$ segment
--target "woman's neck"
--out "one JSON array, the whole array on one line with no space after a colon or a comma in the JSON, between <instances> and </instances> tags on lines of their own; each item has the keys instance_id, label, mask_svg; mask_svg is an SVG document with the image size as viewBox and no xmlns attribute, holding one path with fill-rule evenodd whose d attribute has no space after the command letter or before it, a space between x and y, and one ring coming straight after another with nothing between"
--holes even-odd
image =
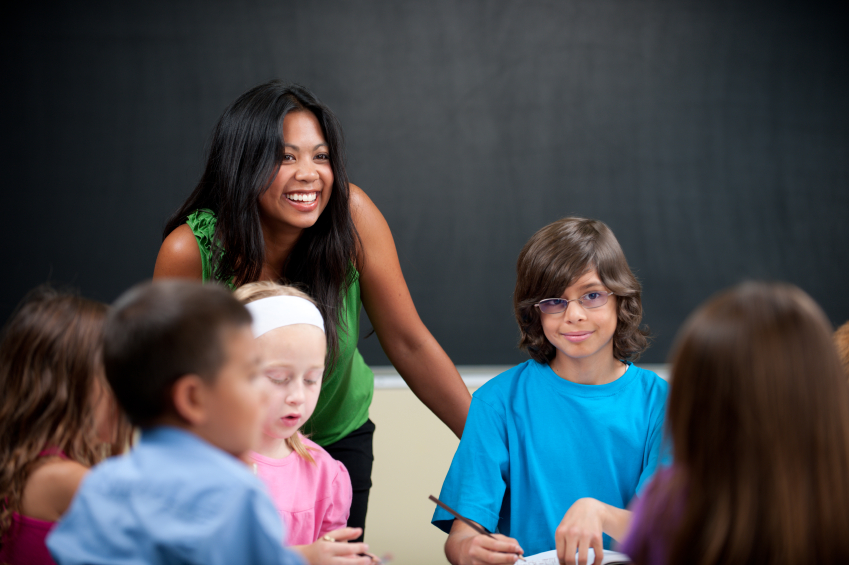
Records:
<instances>
[{"instance_id":1,"label":"woman's neck","mask_svg":"<svg viewBox=\"0 0 849 565\"><path fill-rule=\"evenodd\" d=\"M269 436L263 433L260 442L255 451L261 455L274 459L282 459L288 456L293 451L285 438L278 438Z\"/></svg>"},{"instance_id":2,"label":"woman's neck","mask_svg":"<svg viewBox=\"0 0 849 565\"><path fill-rule=\"evenodd\" d=\"M303 231L302 229L289 226L270 226L265 222L261 221L261 226L265 248L262 278L274 281L280 280L287 260Z\"/></svg>"},{"instance_id":3,"label":"woman's neck","mask_svg":"<svg viewBox=\"0 0 849 565\"><path fill-rule=\"evenodd\" d=\"M555 358L550 362L550 366L557 375L564 379L577 384L596 385L607 384L619 379L626 371L629 366L611 355L602 360L595 356L584 358L571 358L558 351Z\"/></svg>"}]
</instances>

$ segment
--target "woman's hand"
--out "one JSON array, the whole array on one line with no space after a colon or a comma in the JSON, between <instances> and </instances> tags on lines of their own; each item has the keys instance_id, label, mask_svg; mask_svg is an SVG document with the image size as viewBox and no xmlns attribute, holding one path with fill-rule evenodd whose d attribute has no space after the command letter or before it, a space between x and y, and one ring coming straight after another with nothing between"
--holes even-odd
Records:
<instances>
[{"instance_id":1,"label":"woman's hand","mask_svg":"<svg viewBox=\"0 0 849 565\"><path fill-rule=\"evenodd\" d=\"M420 319L402 273L391 231L384 217L364 192L354 185L350 185L351 214L362 242L362 247L359 257L362 302L379 340L389 359L419 399L460 438L471 402L471 395L452 362Z\"/></svg>"},{"instance_id":2,"label":"woman's hand","mask_svg":"<svg viewBox=\"0 0 849 565\"><path fill-rule=\"evenodd\" d=\"M292 549L299 551L311 565L371 565L375 562L372 555L367 554L368 545L364 543L347 543L348 540L356 539L362 532L362 528L342 528L330 532L317 541L309 545L293 546ZM335 541L325 541L326 537Z\"/></svg>"},{"instance_id":3,"label":"woman's hand","mask_svg":"<svg viewBox=\"0 0 849 565\"><path fill-rule=\"evenodd\" d=\"M455 520L445 546L446 557L454 565L513 564L517 562L523 550L516 540L496 533L491 537L480 534L470 527L459 520Z\"/></svg>"},{"instance_id":4,"label":"woman's hand","mask_svg":"<svg viewBox=\"0 0 849 565\"><path fill-rule=\"evenodd\" d=\"M577 565L587 565L588 549L593 548L595 556L593 565L601 565L603 557L603 534L606 533L618 541L627 530L631 515L629 511L614 507L592 498L582 498L575 502L565 515L555 532L555 540L558 559L561 565L575 565L577 552Z\"/></svg>"}]
</instances>

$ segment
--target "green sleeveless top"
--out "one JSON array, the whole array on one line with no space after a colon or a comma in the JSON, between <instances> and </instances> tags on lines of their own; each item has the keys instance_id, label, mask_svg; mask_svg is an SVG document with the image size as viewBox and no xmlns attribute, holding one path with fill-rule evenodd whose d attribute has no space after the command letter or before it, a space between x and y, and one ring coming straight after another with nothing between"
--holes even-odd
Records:
<instances>
[{"instance_id":1,"label":"green sleeveless top","mask_svg":"<svg viewBox=\"0 0 849 565\"><path fill-rule=\"evenodd\" d=\"M374 376L357 349L361 304L359 274L355 271L354 282L349 286L337 326L339 348L335 370L324 378L320 395L315 411L304 427L303 432L321 446L328 445L344 437L367 421L374 388ZM206 209L200 209L189 215L186 222L195 235L201 255L203 282L212 282L212 248L216 219L214 213ZM226 284L232 288L232 281Z\"/></svg>"}]
</instances>

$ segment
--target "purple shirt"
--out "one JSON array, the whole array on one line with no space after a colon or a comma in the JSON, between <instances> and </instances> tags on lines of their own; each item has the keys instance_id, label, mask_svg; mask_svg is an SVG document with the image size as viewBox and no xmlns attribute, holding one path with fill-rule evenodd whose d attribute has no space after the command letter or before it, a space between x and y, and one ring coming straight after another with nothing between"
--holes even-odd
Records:
<instances>
[{"instance_id":1,"label":"purple shirt","mask_svg":"<svg viewBox=\"0 0 849 565\"><path fill-rule=\"evenodd\" d=\"M618 550L630 556L645 552L649 558L647 562L653 565L666 565L670 540L665 539L657 527L658 523L655 511L661 501L657 497L657 486L669 480L672 474L672 468L664 468L657 471L656 475L640 496L634 498L631 508L632 512L631 523L629 530Z\"/></svg>"}]
</instances>

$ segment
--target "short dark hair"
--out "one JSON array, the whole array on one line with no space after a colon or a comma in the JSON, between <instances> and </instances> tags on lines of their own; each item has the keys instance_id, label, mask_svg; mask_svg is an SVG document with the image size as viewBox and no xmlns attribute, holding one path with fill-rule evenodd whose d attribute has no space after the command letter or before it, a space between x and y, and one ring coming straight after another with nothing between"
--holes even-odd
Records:
<instances>
[{"instance_id":1,"label":"short dark hair","mask_svg":"<svg viewBox=\"0 0 849 565\"><path fill-rule=\"evenodd\" d=\"M132 288L119 297L107 318L104 333L104 365L107 378L119 402L134 425L145 426L171 409L170 388L182 375L195 374L208 381L214 381L227 358L222 341L222 331L250 324L251 314L225 289L217 284L203 285L196 282L170 280L143 283Z\"/></svg>"},{"instance_id":2,"label":"short dark hair","mask_svg":"<svg viewBox=\"0 0 849 565\"><path fill-rule=\"evenodd\" d=\"M521 334L519 345L536 361L547 364L554 358L556 350L544 335L538 309L533 305L546 298L560 297L566 288L588 271L595 269L602 283L616 295L617 309L617 325L613 339L613 354L615 358L626 361L635 361L648 346L649 328L639 328L642 317L641 286L629 267L619 243L608 226L601 221L575 217L567 217L546 226L535 233L522 249L517 262L517 280L514 295L514 310Z\"/></svg>"}]
</instances>

